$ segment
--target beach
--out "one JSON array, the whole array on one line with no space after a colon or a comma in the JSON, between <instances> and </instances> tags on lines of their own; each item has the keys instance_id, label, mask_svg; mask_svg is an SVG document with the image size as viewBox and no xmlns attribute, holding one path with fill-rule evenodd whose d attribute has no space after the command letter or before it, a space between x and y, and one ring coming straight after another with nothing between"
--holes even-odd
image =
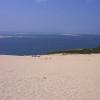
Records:
<instances>
[{"instance_id":1,"label":"beach","mask_svg":"<svg viewBox=\"0 0 100 100\"><path fill-rule=\"evenodd\" d=\"M29 56L16 56L4 55L0 55L0 100L100 100L100 54L68 54L66 55L57 54L53 55L43 55L35 57Z\"/></svg>"}]
</instances>

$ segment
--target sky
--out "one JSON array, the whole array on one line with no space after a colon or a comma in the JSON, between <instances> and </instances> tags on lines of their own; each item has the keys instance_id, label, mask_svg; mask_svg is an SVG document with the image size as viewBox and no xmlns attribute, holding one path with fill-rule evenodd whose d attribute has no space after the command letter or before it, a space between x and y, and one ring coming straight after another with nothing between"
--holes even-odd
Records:
<instances>
[{"instance_id":1,"label":"sky","mask_svg":"<svg viewBox=\"0 0 100 100\"><path fill-rule=\"evenodd\" d=\"M21 32L58 32L75 33L100 33L100 0L0 0L0 31L4 31Z\"/></svg>"}]
</instances>

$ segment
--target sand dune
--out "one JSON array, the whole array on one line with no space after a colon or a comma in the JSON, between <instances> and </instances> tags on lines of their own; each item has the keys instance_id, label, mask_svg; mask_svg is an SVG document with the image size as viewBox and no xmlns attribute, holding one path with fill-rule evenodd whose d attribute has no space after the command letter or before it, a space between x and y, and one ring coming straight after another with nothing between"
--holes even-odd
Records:
<instances>
[{"instance_id":1,"label":"sand dune","mask_svg":"<svg viewBox=\"0 0 100 100\"><path fill-rule=\"evenodd\" d=\"M38 57L24 56L9 56L1 55L0 58L0 100L100 100L100 54L94 54L90 55L50 55L48 56L46 55Z\"/></svg>"}]
</instances>

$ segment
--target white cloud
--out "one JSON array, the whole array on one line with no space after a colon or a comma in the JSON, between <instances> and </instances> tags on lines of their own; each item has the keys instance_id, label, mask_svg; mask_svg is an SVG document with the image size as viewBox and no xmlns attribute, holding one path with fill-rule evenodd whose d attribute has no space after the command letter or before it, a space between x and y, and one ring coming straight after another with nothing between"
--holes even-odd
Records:
<instances>
[{"instance_id":1,"label":"white cloud","mask_svg":"<svg viewBox=\"0 0 100 100\"><path fill-rule=\"evenodd\" d=\"M38 3L46 2L48 0L34 0Z\"/></svg>"}]
</instances>

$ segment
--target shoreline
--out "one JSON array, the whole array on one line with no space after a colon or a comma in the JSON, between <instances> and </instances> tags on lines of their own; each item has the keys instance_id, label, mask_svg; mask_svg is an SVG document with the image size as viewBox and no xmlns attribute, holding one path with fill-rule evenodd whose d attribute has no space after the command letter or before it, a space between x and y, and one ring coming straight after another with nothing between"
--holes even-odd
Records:
<instances>
[{"instance_id":1,"label":"shoreline","mask_svg":"<svg viewBox=\"0 0 100 100\"><path fill-rule=\"evenodd\" d=\"M8 55L4 54L0 54L0 56L9 56L22 57L39 57L48 56L59 55L63 56L72 55L100 55L100 53L94 53L86 54L82 54L74 53L76 54L70 53L65 54L61 53L57 53L53 54L49 54L37 55L39 54L35 55L10 55L6 54Z\"/></svg>"},{"instance_id":2,"label":"shoreline","mask_svg":"<svg viewBox=\"0 0 100 100\"><path fill-rule=\"evenodd\" d=\"M18 53L14 54L9 53L11 54L7 53L9 54L3 54L1 53L0 55L9 55L22 56L26 56L39 57L42 55L42 56L45 55L59 54L67 55L68 54L100 54L100 46L93 48L85 48L75 49L65 50L57 51L49 52L45 54L16 54Z\"/></svg>"}]
</instances>

